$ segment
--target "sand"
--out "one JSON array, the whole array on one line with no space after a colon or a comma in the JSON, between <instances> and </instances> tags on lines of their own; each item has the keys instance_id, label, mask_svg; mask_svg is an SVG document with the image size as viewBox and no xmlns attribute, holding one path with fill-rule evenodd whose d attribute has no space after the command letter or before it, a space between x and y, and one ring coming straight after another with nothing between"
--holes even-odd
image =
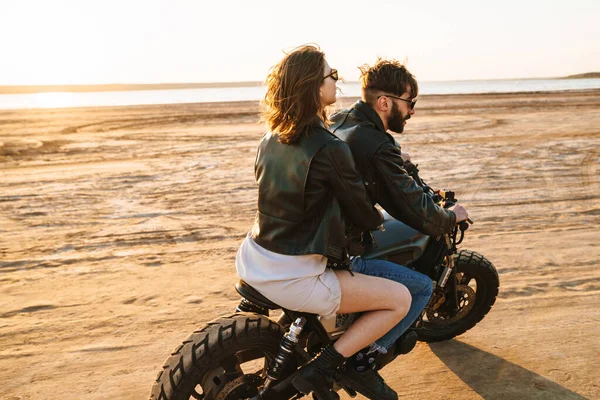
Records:
<instances>
[{"instance_id":1,"label":"sand","mask_svg":"<svg viewBox=\"0 0 600 400\"><path fill-rule=\"evenodd\" d=\"M234 309L238 301L234 263L236 249L253 222L257 192L252 171L256 147L263 130L255 102L76 109L0 111L0 399L147 399L154 379L167 355L193 330ZM453 189L475 222L461 247L482 253L495 264L501 279L500 296L488 316L473 329L452 341L431 345L423 343L385 368L382 374L404 399L600 399L600 270L597 263L600 257L600 90L580 92L444 96L423 96L399 141L419 165L423 178L434 187Z\"/></svg>"}]
</instances>

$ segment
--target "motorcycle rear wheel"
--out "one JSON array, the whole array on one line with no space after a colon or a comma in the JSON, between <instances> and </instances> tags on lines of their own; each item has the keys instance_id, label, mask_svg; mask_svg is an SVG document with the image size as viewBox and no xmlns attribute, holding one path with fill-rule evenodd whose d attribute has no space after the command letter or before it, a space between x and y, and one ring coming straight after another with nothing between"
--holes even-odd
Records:
<instances>
[{"instance_id":1,"label":"motorcycle rear wheel","mask_svg":"<svg viewBox=\"0 0 600 400\"><path fill-rule=\"evenodd\" d=\"M264 379L268 362L276 356L283 331L281 326L263 315L251 313L238 313L227 317L222 317L207 324L207 326L193 333L175 349L160 371L152 388L150 400L186 400L191 399L214 400L235 400L255 397Z\"/></svg>"},{"instance_id":2,"label":"motorcycle rear wheel","mask_svg":"<svg viewBox=\"0 0 600 400\"><path fill-rule=\"evenodd\" d=\"M448 312L447 301L435 310L428 310L421 327L416 330L419 341L428 342L437 342L451 339L474 327L488 313L495 302L499 288L499 279L498 274L493 264L482 255L468 250L463 250L458 254L455 267L457 282L457 288L459 304L459 313L454 316Z\"/></svg>"}]
</instances>

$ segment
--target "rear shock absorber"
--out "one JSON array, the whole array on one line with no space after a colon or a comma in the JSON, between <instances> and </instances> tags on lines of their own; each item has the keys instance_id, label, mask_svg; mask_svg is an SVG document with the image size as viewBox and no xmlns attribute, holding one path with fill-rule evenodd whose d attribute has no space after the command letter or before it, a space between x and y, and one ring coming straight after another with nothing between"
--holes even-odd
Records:
<instances>
[{"instance_id":1,"label":"rear shock absorber","mask_svg":"<svg viewBox=\"0 0 600 400\"><path fill-rule=\"evenodd\" d=\"M267 377L264 385L259 394L259 398L265 393L273 382L279 380L283 367L290 356L294 354L294 349L299 341L299 337L306 322L305 317L298 317L291 325L288 332L283 337L280 343L279 351L272 363L267 373Z\"/></svg>"}]
</instances>

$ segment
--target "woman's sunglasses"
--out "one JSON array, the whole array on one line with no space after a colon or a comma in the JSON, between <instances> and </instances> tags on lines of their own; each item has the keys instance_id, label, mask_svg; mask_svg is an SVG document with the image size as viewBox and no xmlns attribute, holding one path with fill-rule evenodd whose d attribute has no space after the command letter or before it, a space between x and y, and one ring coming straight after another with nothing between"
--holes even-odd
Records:
<instances>
[{"instance_id":1,"label":"woman's sunglasses","mask_svg":"<svg viewBox=\"0 0 600 400\"><path fill-rule=\"evenodd\" d=\"M323 78L323 82L325 80L329 77L331 77L334 81L338 81L339 77L338 75L338 71L336 69L332 69L330 73Z\"/></svg>"}]
</instances>

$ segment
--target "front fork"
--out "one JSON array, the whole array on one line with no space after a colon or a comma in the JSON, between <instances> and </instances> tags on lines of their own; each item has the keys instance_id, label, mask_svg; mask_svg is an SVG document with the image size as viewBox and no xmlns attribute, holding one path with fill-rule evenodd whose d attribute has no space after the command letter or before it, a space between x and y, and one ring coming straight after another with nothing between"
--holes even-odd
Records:
<instances>
[{"instance_id":1,"label":"front fork","mask_svg":"<svg viewBox=\"0 0 600 400\"><path fill-rule=\"evenodd\" d=\"M456 250L455 238L452 238L450 234L445 236L448 252L448 253L445 257L446 265L438 281L434 283L434 294L436 290L442 290L445 294L443 301L449 308L454 315L458 310L458 304L457 283L455 278ZM431 303L436 300L436 296L432 296L430 303L426 306L421 315L421 320L425 317L427 310L432 306L439 306L442 304L436 305Z\"/></svg>"},{"instance_id":2,"label":"front fork","mask_svg":"<svg viewBox=\"0 0 600 400\"><path fill-rule=\"evenodd\" d=\"M437 287L444 288L448 282L450 277L454 278L454 270L456 262L457 254L457 247L456 236L457 230L455 229L453 234L445 235L447 253L445 257L446 262L446 266L443 271L437 283ZM456 290L456 284L455 279L451 279L450 283Z\"/></svg>"}]
</instances>

